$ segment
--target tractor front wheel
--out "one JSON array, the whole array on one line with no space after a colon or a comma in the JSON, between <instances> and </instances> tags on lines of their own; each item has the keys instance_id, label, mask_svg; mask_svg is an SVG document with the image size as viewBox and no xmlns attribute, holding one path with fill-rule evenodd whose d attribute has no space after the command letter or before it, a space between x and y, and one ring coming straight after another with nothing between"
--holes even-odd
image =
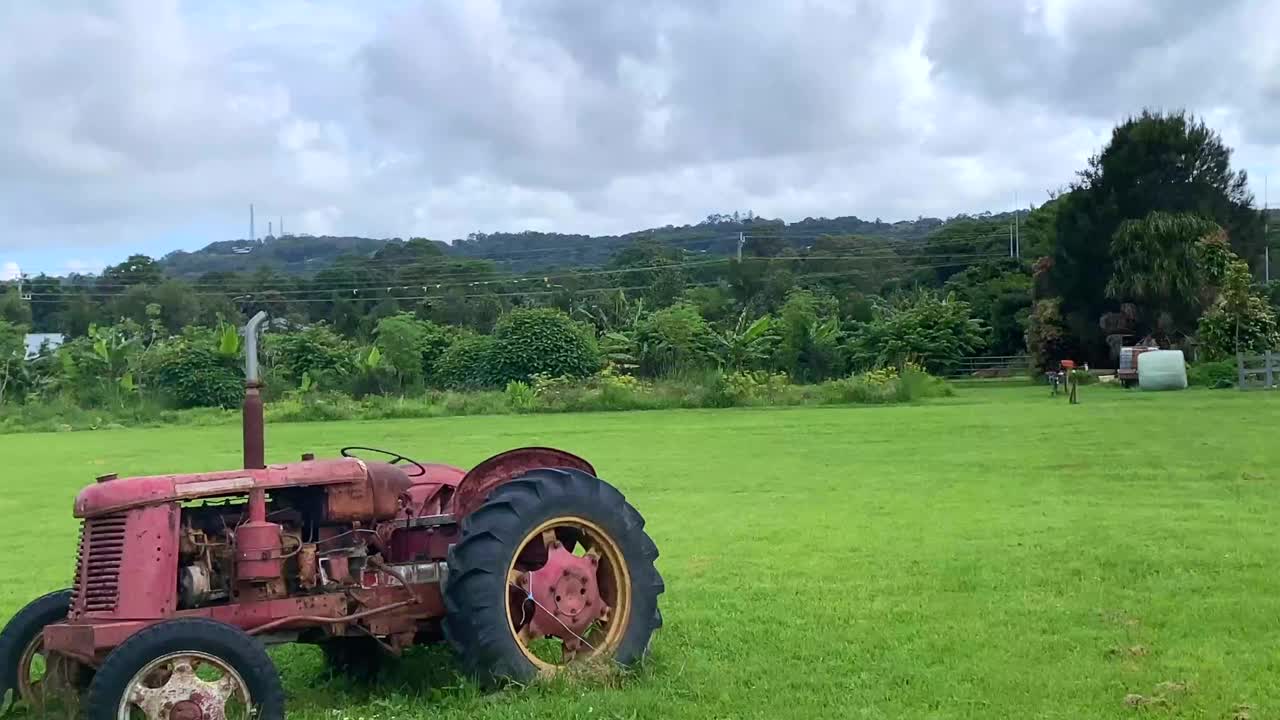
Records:
<instances>
[{"instance_id":1,"label":"tractor front wheel","mask_svg":"<svg viewBox=\"0 0 1280 720\"><path fill-rule=\"evenodd\" d=\"M645 532L643 518L615 487L582 471L543 468L497 487L479 509L462 519L460 540L449 552L449 576L445 590L444 632L466 672L489 688L508 681L524 683L558 672L571 663L599 661L629 668L645 656L652 636L662 623L657 601L665 586L654 565L659 550Z\"/></svg>"},{"instance_id":2,"label":"tractor front wheel","mask_svg":"<svg viewBox=\"0 0 1280 720\"><path fill-rule=\"evenodd\" d=\"M110 653L95 676L88 690L86 720L168 720L172 718L253 718L257 720L284 720L284 695L278 672L260 641L230 625L202 618L186 618L161 622L135 634Z\"/></svg>"},{"instance_id":3,"label":"tractor front wheel","mask_svg":"<svg viewBox=\"0 0 1280 720\"><path fill-rule=\"evenodd\" d=\"M48 710L52 704L73 699L80 688L80 681L87 677L89 669L64 656L46 653L43 644L43 631L46 626L65 620L69 611L71 600L71 590L61 590L36 598L16 614L0 634L0 709L19 700L38 711Z\"/></svg>"}]
</instances>

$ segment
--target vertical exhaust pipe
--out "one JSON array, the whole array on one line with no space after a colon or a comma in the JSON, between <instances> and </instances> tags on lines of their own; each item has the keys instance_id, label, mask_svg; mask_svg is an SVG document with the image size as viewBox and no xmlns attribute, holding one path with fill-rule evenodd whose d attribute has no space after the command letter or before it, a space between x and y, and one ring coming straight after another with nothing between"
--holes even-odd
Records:
<instances>
[{"instance_id":1,"label":"vertical exhaust pipe","mask_svg":"<svg viewBox=\"0 0 1280 720\"><path fill-rule=\"evenodd\" d=\"M260 327L267 318L267 313L261 310L251 318L245 327L246 378L245 387L245 396L242 411L244 468L249 469L265 469L264 449L265 445L263 404L261 394L262 385L259 366L258 345Z\"/></svg>"}]
</instances>

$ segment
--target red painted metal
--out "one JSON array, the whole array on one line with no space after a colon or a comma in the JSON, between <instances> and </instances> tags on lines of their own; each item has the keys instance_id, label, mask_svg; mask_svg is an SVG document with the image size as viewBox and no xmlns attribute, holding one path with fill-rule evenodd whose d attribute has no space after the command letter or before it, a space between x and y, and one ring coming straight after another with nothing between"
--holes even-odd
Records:
<instances>
[{"instance_id":1,"label":"red painted metal","mask_svg":"<svg viewBox=\"0 0 1280 720\"><path fill-rule=\"evenodd\" d=\"M456 488L466 475L462 469L450 466L437 464L423 464L426 472L423 476L412 478L413 484L406 492L404 505L408 512L409 516L416 517L445 514Z\"/></svg>"},{"instance_id":2,"label":"red painted metal","mask_svg":"<svg viewBox=\"0 0 1280 720\"><path fill-rule=\"evenodd\" d=\"M469 471L457 486L451 506L450 512L460 519L479 508L495 488L531 470L542 468L567 468L576 469L594 475L596 471L587 461L575 455L558 449L542 447L527 447L504 452L484 461Z\"/></svg>"},{"instance_id":3,"label":"red painted metal","mask_svg":"<svg viewBox=\"0 0 1280 720\"><path fill-rule=\"evenodd\" d=\"M365 522L394 518L399 511L401 495L410 489L412 483L403 470L398 467L383 463L369 462L367 466L367 481L343 484L331 488L327 495L327 520L331 522Z\"/></svg>"},{"instance_id":4,"label":"red painted metal","mask_svg":"<svg viewBox=\"0 0 1280 720\"><path fill-rule=\"evenodd\" d=\"M86 520L82 533L71 611L72 617L93 616L126 619L161 617L176 609L178 510L172 503L139 508L114 515Z\"/></svg>"},{"instance_id":5,"label":"red painted metal","mask_svg":"<svg viewBox=\"0 0 1280 720\"><path fill-rule=\"evenodd\" d=\"M243 581L267 581L279 579L283 576L283 562L284 551L282 539L282 526L276 523L251 520L235 529L236 567L237 579Z\"/></svg>"},{"instance_id":6,"label":"red painted metal","mask_svg":"<svg viewBox=\"0 0 1280 720\"><path fill-rule=\"evenodd\" d=\"M233 470L188 474L132 477L91 485L83 489L75 500L74 515L81 518L90 517L153 503L246 494L250 489L259 488L269 491L276 488L300 486L323 486L347 483L367 482L368 475L364 461L353 458L338 458L270 466L259 470Z\"/></svg>"},{"instance_id":7,"label":"red painted metal","mask_svg":"<svg viewBox=\"0 0 1280 720\"><path fill-rule=\"evenodd\" d=\"M566 648L577 649L579 638L586 633L588 628L606 612L607 607L601 597L597 580L598 558L591 556L575 556L562 545L556 543L548 552L546 565L525 575L526 591L532 594L536 607L530 626L536 635L558 637L564 640Z\"/></svg>"},{"instance_id":8,"label":"red painted metal","mask_svg":"<svg viewBox=\"0 0 1280 720\"><path fill-rule=\"evenodd\" d=\"M443 560L447 557L448 547L458 541L458 526L452 524L418 530L409 530L401 528L390 529L387 533L390 539L386 543L386 557L391 562L405 562L435 560Z\"/></svg>"},{"instance_id":9,"label":"red painted metal","mask_svg":"<svg viewBox=\"0 0 1280 720\"><path fill-rule=\"evenodd\" d=\"M65 653L84 660L93 659L100 651L113 648L135 633L151 625L170 618L199 617L210 618L248 630L282 618L304 614L335 616L346 614L349 601L344 593L327 594L256 602L245 602L178 611L151 618L113 621L70 619L66 622L47 626L44 631L45 648L51 651Z\"/></svg>"}]
</instances>

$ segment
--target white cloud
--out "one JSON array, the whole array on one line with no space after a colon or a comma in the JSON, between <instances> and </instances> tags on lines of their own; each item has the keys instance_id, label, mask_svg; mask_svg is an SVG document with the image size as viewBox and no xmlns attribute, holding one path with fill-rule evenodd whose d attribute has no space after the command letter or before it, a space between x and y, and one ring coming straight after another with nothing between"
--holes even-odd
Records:
<instances>
[{"instance_id":1,"label":"white cloud","mask_svg":"<svg viewBox=\"0 0 1280 720\"><path fill-rule=\"evenodd\" d=\"M6 261L0 268L0 280L7 281L17 280L22 274L21 268L17 262L11 261Z\"/></svg>"},{"instance_id":2,"label":"white cloud","mask_svg":"<svg viewBox=\"0 0 1280 720\"><path fill-rule=\"evenodd\" d=\"M0 248L77 248L76 257L122 256L142 242L194 245L244 234L243 208L250 202L296 231L451 238L473 231L537 229L604 233L697 220L712 212L740 209L787 217L848 214L890 219L1008 207L1015 191L1029 201L1063 185L1104 141L1114 122L1150 103L1208 114L1237 148L1236 162L1256 176L1280 171L1280 52L1269 29L1280 26L1280 4L1254 0L1208 4L1193 0L921 0L915 3L636 0L626 3L526 0L320 4L298 0L220 4L156 0L60 2L56 12L36 3L0 4L0 212L10 229Z\"/></svg>"}]
</instances>

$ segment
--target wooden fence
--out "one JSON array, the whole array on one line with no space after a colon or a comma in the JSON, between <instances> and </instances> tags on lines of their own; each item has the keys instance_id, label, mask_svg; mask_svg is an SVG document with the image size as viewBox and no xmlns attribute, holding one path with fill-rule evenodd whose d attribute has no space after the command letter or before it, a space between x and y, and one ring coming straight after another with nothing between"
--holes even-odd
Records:
<instances>
[{"instance_id":1,"label":"wooden fence","mask_svg":"<svg viewBox=\"0 0 1280 720\"><path fill-rule=\"evenodd\" d=\"M1030 358L1024 355L1017 356L985 356L965 358L960 361L954 366L941 373L946 377L954 379L967 378L996 378L1025 377L1029 376L1031 367Z\"/></svg>"},{"instance_id":2,"label":"wooden fence","mask_svg":"<svg viewBox=\"0 0 1280 720\"><path fill-rule=\"evenodd\" d=\"M1280 376L1280 358L1274 353L1269 351L1259 355L1246 355L1242 353L1237 353L1238 381L1239 390L1276 389L1276 379Z\"/></svg>"}]
</instances>

